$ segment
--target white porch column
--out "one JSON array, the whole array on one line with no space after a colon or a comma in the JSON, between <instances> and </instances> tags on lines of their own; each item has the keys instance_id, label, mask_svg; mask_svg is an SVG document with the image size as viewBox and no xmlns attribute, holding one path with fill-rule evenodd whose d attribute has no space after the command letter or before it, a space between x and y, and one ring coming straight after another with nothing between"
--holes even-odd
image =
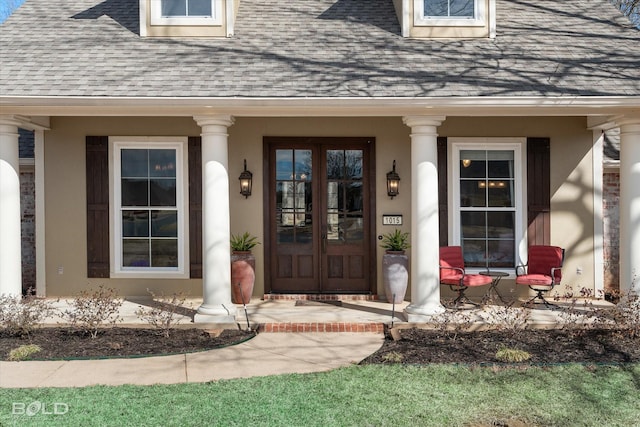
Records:
<instances>
[{"instance_id":1,"label":"white porch column","mask_svg":"<svg viewBox=\"0 0 640 427\"><path fill-rule=\"evenodd\" d=\"M213 116L195 116L195 120L202 129L202 169L203 181L202 188L203 250L203 301L195 318L195 322L211 322L220 323L235 322L236 309L231 300L230 253L230 219L228 163L228 139L227 128L234 123L233 117L226 115L217 115Z\"/></svg>"},{"instance_id":2,"label":"white porch column","mask_svg":"<svg viewBox=\"0 0 640 427\"><path fill-rule=\"evenodd\" d=\"M408 315L409 322L419 322L428 320L431 316L445 311L440 302L439 267L439 230L438 207L437 133L437 127L445 120L445 116L411 116L403 118L404 123L411 128L411 240L412 244L411 257L411 303L405 310Z\"/></svg>"},{"instance_id":3,"label":"white porch column","mask_svg":"<svg viewBox=\"0 0 640 427\"><path fill-rule=\"evenodd\" d=\"M18 126L20 122L11 116L0 116L0 294L15 295L22 295L21 236L20 185L19 178L19 141Z\"/></svg>"},{"instance_id":4,"label":"white porch column","mask_svg":"<svg viewBox=\"0 0 640 427\"><path fill-rule=\"evenodd\" d=\"M620 218L620 290L625 293L632 291L640 295L640 118L620 120L620 198L619 202Z\"/></svg>"}]
</instances>

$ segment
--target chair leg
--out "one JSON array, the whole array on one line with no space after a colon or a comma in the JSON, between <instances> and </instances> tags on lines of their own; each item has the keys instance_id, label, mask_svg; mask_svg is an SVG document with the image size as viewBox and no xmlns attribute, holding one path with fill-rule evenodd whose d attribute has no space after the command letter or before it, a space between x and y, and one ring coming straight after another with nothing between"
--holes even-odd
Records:
<instances>
[{"instance_id":1,"label":"chair leg","mask_svg":"<svg viewBox=\"0 0 640 427\"><path fill-rule=\"evenodd\" d=\"M477 307L481 305L479 304L474 302L469 299L465 294L466 287L459 287L458 290L458 296L454 301L453 299L452 306L458 308L459 308L465 304L469 304L474 306Z\"/></svg>"},{"instance_id":2,"label":"chair leg","mask_svg":"<svg viewBox=\"0 0 640 427\"><path fill-rule=\"evenodd\" d=\"M544 304L544 306L551 309L555 309L559 308L559 306L555 304L550 303L547 299L544 298L543 293L544 291L534 289L532 289L538 293L532 298L528 300L521 305L526 306L530 306L537 303L534 301L539 299L541 304Z\"/></svg>"}]
</instances>

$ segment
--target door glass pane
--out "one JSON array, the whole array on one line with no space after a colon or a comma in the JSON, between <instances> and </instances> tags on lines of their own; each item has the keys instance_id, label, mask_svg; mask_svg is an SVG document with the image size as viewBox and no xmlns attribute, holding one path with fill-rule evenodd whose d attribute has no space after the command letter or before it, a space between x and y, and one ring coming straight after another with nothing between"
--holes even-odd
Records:
<instances>
[{"instance_id":1,"label":"door glass pane","mask_svg":"<svg viewBox=\"0 0 640 427\"><path fill-rule=\"evenodd\" d=\"M312 181L312 154L311 150L295 150L295 176L292 178L296 180L308 181Z\"/></svg>"},{"instance_id":2,"label":"door glass pane","mask_svg":"<svg viewBox=\"0 0 640 427\"><path fill-rule=\"evenodd\" d=\"M332 240L340 240L340 215L337 213L327 213L327 240L331 241Z\"/></svg>"},{"instance_id":3,"label":"door glass pane","mask_svg":"<svg viewBox=\"0 0 640 427\"><path fill-rule=\"evenodd\" d=\"M362 215L355 215L349 214L346 218L344 234L345 234L345 240L350 243L356 243L364 241L364 223Z\"/></svg>"},{"instance_id":4,"label":"door glass pane","mask_svg":"<svg viewBox=\"0 0 640 427\"><path fill-rule=\"evenodd\" d=\"M363 165L363 150L347 150L345 153L345 179L362 179Z\"/></svg>"},{"instance_id":5,"label":"door glass pane","mask_svg":"<svg viewBox=\"0 0 640 427\"><path fill-rule=\"evenodd\" d=\"M340 179L344 178L344 150L327 150L326 154L327 162L326 166L327 170L327 179Z\"/></svg>"},{"instance_id":6,"label":"door glass pane","mask_svg":"<svg viewBox=\"0 0 640 427\"><path fill-rule=\"evenodd\" d=\"M352 182L347 185L346 204L347 202L346 208L347 212L351 213L356 212L362 212L363 208L363 193L362 182Z\"/></svg>"},{"instance_id":7,"label":"door glass pane","mask_svg":"<svg viewBox=\"0 0 640 427\"><path fill-rule=\"evenodd\" d=\"M288 180L293 179L293 150L276 150L276 180Z\"/></svg>"},{"instance_id":8,"label":"door glass pane","mask_svg":"<svg viewBox=\"0 0 640 427\"><path fill-rule=\"evenodd\" d=\"M327 206L328 210L332 211L338 209L339 201L339 191L337 182L327 182Z\"/></svg>"}]
</instances>

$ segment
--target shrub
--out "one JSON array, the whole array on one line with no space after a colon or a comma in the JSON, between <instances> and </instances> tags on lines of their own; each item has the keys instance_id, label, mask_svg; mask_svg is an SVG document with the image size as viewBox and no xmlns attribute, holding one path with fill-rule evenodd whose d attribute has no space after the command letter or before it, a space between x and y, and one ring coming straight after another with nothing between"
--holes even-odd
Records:
<instances>
[{"instance_id":1,"label":"shrub","mask_svg":"<svg viewBox=\"0 0 640 427\"><path fill-rule=\"evenodd\" d=\"M382 358L385 362L392 363L401 363L403 359L404 358L402 354L398 352L392 351L393 352L386 353Z\"/></svg>"},{"instance_id":2,"label":"shrub","mask_svg":"<svg viewBox=\"0 0 640 427\"><path fill-rule=\"evenodd\" d=\"M184 305L186 297L182 292L173 294L169 296L162 295L158 296L151 291L147 290L151 295L154 301L154 305L152 307L145 309L141 307L136 311L136 315L141 319L147 322L152 326L160 330L164 336L168 338L170 334L170 330L176 326L180 322L182 318L177 316L179 312L184 310Z\"/></svg>"},{"instance_id":3,"label":"shrub","mask_svg":"<svg viewBox=\"0 0 640 427\"><path fill-rule=\"evenodd\" d=\"M10 361L21 361L30 358L30 356L39 352L42 350L40 346L33 344L23 345L14 349L9 352L8 359Z\"/></svg>"},{"instance_id":4,"label":"shrub","mask_svg":"<svg viewBox=\"0 0 640 427\"><path fill-rule=\"evenodd\" d=\"M470 314L460 311L453 312L449 311L444 312L433 316L432 321L434 324L439 335L452 340L455 340L459 334L470 330L474 322Z\"/></svg>"},{"instance_id":5,"label":"shrub","mask_svg":"<svg viewBox=\"0 0 640 427\"><path fill-rule=\"evenodd\" d=\"M627 333L632 338L640 337L640 295L632 291L628 294L621 294L618 302L613 308L599 311L598 314L604 318L603 323L607 321L616 324L617 328Z\"/></svg>"},{"instance_id":6,"label":"shrub","mask_svg":"<svg viewBox=\"0 0 640 427\"><path fill-rule=\"evenodd\" d=\"M107 325L113 325L122 319L119 314L119 310L124 302L117 297L117 293L114 289L105 287L101 284L98 289L82 291L78 296L71 301L71 309L63 313L70 322L72 326L90 334L92 338L96 338L100 328Z\"/></svg>"},{"instance_id":7,"label":"shrub","mask_svg":"<svg viewBox=\"0 0 640 427\"><path fill-rule=\"evenodd\" d=\"M523 350L507 348L502 348L497 351L495 357L496 359L503 362L515 363L516 362L523 362L528 360L531 358L531 354L528 352Z\"/></svg>"},{"instance_id":8,"label":"shrub","mask_svg":"<svg viewBox=\"0 0 640 427\"><path fill-rule=\"evenodd\" d=\"M496 307L490 314L487 320L487 322L493 325L498 330L507 331L512 338L523 332L527 327L531 311L527 308L513 307L514 302L505 306Z\"/></svg>"},{"instance_id":9,"label":"shrub","mask_svg":"<svg viewBox=\"0 0 640 427\"><path fill-rule=\"evenodd\" d=\"M29 295L25 297L1 294L0 297L0 326L5 329L9 334L23 336L28 335L43 323L46 317L53 313L52 303L48 301Z\"/></svg>"}]
</instances>

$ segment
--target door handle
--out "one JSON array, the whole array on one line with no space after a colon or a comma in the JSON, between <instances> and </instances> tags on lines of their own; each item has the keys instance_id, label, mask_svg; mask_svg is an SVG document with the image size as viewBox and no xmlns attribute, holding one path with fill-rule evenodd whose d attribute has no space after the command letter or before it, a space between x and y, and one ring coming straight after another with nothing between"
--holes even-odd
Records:
<instances>
[{"instance_id":1,"label":"door handle","mask_svg":"<svg viewBox=\"0 0 640 427\"><path fill-rule=\"evenodd\" d=\"M322 252L325 253L326 253L327 236L326 233L322 233L321 237L322 241Z\"/></svg>"}]
</instances>

